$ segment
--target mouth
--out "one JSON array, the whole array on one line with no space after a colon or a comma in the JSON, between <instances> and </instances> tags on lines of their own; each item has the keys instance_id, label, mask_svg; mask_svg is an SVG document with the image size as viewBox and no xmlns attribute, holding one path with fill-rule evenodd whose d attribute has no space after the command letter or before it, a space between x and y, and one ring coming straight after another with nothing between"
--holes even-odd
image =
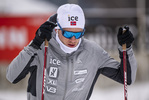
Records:
<instances>
[{"instance_id":1,"label":"mouth","mask_svg":"<svg viewBox=\"0 0 149 100\"><path fill-rule=\"evenodd\" d=\"M71 48L75 47L75 44L68 44L68 47L72 47Z\"/></svg>"}]
</instances>

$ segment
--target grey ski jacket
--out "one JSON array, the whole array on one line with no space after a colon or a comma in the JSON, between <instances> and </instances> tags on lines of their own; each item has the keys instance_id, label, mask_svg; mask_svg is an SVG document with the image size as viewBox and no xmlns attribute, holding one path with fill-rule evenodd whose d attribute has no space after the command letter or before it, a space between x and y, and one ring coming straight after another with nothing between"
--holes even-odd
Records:
<instances>
[{"instance_id":1,"label":"grey ski jacket","mask_svg":"<svg viewBox=\"0 0 149 100\"><path fill-rule=\"evenodd\" d=\"M121 63L120 63L109 56L107 52L105 50L95 43L83 38L78 50L70 54L67 54L63 52L54 37L49 41L48 53L47 58L46 78L45 89L44 100L89 100L95 83L99 75L102 74L118 82L123 84L123 69L122 56L123 56L121 51L119 52L120 54ZM22 79L29 73L30 73L30 77L28 81L27 96L28 100L41 100L42 90L43 67L44 65L44 42L41 47L41 50L37 50L28 45L22 50L19 54L10 64L7 70L7 74L6 76L9 81L13 83L17 83L18 82ZM132 48L130 47L127 51L127 76L127 80L129 85L135 81L137 66L134 54Z\"/></svg>"}]
</instances>

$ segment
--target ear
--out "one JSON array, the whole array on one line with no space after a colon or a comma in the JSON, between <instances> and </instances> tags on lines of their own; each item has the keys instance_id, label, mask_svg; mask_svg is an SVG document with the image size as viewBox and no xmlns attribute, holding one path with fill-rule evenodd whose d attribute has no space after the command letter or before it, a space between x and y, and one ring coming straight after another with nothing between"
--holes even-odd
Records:
<instances>
[{"instance_id":1,"label":"ear","mask_svg":"<svg viewBox=\"0 0 149 100\"><path fill-rule=\"evenodd\" d=\"M58 32L58 30L56 29L54 29L57 34Z\"/></svg>"}]
</instances>

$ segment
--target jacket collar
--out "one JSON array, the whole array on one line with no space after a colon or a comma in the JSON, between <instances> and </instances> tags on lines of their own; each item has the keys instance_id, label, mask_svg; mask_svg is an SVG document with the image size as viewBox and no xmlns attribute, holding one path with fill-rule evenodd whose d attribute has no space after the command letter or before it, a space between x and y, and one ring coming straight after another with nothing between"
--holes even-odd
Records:
<instances>
[{"instance_id":1,"label":"jacket collar","mask_svg":"<svg viewBox=\"0 0 149 100\"><path fill-rule=\"evenodd\" d=\"M53 48L53 51L62 56L71 56L83 50L83 47L84 37L82 37L82 40L80 45L78 49L75 51L69 54L66 53L62 50L61 50L60 46L56 40L56 34L55 33L51 35L54 37L50 39L49 44L51 45L49 45L52 50Z\"/></svg>"}]
</instances>

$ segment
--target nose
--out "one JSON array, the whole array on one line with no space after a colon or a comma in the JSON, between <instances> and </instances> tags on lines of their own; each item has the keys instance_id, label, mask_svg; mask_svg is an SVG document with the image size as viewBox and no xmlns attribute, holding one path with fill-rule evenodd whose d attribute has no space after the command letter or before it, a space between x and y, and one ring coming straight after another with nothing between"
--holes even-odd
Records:
<instances>
[{"instance_id":1,"label":"nose","mask_svg":"<svg viewBox=\"0 0 149 100\"><path fill-rule=\"evenodd\" d=\"M73 36L70 40L73 42L77 41L76 40L75 36Z\"/></svg>"}]
</instances>

